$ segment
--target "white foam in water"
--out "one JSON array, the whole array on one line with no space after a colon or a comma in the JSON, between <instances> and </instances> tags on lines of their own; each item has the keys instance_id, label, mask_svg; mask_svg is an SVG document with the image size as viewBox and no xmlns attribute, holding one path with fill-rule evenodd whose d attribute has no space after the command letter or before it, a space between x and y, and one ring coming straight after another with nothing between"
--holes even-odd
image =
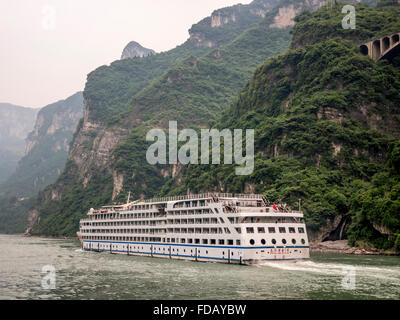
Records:
<instances>
[{"instance_id":1,"label":"white foam in water","mask_svg":"<svg viewBox=\"0 0 400 320\"><path fill-rule=\"evenodd\" d=\"M343 275L343 269L352 265L348 264L326 263L321 263L310 261L300 261L296 262L266 262L259 266L266 266L283 270L290 271L300 271L318 273L330 275ZM354 265L357 273L361 276L385 279L400 280L400 268L371 267L367 266Z\"/></svg>"}]
</instances>

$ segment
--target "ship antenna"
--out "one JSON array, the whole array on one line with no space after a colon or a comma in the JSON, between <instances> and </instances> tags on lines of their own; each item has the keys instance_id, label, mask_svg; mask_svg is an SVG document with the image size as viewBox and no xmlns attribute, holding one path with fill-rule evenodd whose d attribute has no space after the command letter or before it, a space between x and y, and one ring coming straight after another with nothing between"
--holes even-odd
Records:
<instances>
[{"instance_id":1,"label":"ship antenna","mask_svg":"<svg viewBox=\"0 0 400 320\"><path fill-rule=\"evenodd\" d=\"M130 202L130 198L131 192L129 191L128 195L127 204L131 203Z\"/></svg>"}]
</instances>

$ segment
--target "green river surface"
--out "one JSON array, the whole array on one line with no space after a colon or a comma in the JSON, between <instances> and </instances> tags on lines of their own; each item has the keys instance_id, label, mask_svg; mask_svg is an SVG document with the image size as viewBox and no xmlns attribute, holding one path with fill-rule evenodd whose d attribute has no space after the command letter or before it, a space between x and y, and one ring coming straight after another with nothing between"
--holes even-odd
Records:
<instances>
[{"instance_id":1,"label":"green river surface","mask_svg":"<svg viewBox=\"0 0 400 320\"><path fill-rule=\"evenodd\" d=\"M175 300L192 299L198 300L213 299L239 299L243 300L288 299L400 299L400 257L380 256L362 256L319 253L312 254L310 261L290 262L285 263L277 262L254 266L245 266L214 263L205 263L145 257L140 257L81 251L79 240L66 240L4 235L0 235L0 299L122 299ZM55 289L42 288L43 278L42 268L47 265L55 266ZM346 281L352 273L354 280Z\"/></svg>"}]
</instances>

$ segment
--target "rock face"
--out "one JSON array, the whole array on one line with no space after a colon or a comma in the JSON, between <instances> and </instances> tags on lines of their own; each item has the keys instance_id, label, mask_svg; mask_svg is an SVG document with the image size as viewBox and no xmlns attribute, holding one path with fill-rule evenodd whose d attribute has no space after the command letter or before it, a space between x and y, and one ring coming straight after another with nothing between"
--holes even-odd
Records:
<instances>
[{"instance_id":1,"label":"rock face","mask_svg":"<svg viewBox=\"0 0 400 320\"><path fill-rule=\"evenodd\" d=\"M76 129L77 125L83 114L83 98L82 91L68 98L42 108L38 114L35 126L26 139L24 156L19 162L15 172L0 188L0 193L12 194L14 195L28 197L33 195L38 191L54 181L64 168L68 153L69 148L69 144Z\"/></svg>"},{"instance_id":2,"label":"rock face","mask_svg":"<svg viewBox=\"0 0 400 320\"><path fill-rule=\"evenodd\" d=\"M24 154L25 139L34 126L36 116L39 110L37 109L26 108L4 103L0 103L0 184L6 180L12 173L15 169L19 160Z\"/></svg>"},{"instance_id":3,"label":"rock face","mask_svg":"<svg viewBox=\"0 0 400 320\"><path fill-rule=\"evenodd\" d=\"M122 53L121 60L123 59L140 57L146 57L150 55L152 55L156 53L154 50L145 48L143 47L138 43L134 41L131 41L124 49Z\"/></svg>"},{"instance_id":4,"label":"rock face","mask_svg":"<svg viewBox=\"0 0 400 320\"><path fill-rule=\"evenodd\" d=\"M204 19L197 24L192 26L192 27L189 31L191 42L197 47L211 48L216 47L220 44L219 39L212 36L211 35L210 29L220 28L230 24L240 26L244 29L255 23L265 17L267 13L271 11L278 2L277 0L256 0L247 5L240 4L214 11L211 16Z\"/></svg>"}]
</instances>

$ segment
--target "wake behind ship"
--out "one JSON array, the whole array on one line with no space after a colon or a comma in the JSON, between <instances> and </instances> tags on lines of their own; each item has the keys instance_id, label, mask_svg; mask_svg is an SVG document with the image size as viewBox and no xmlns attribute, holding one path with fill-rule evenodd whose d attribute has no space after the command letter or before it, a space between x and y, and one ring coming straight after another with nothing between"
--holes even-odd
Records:
<instances>
[{"instance_id":1,"label":"wake behind ship","mask_svg":"<svg viewBox=\"0 0 400 320\"><path fill-rule=\"evenodd\" d=\"M269 261L309 259L309 244L302 212L289 210L283 205L270 204L264 195L207 193L207 194L192 195L145 200L139 200L122 205L103 206L100 210L89 209L88 218L80 220L80 229L78 233L84 250L175 259L245 264L254 264Z\"/></svg>"}]
</instances>

